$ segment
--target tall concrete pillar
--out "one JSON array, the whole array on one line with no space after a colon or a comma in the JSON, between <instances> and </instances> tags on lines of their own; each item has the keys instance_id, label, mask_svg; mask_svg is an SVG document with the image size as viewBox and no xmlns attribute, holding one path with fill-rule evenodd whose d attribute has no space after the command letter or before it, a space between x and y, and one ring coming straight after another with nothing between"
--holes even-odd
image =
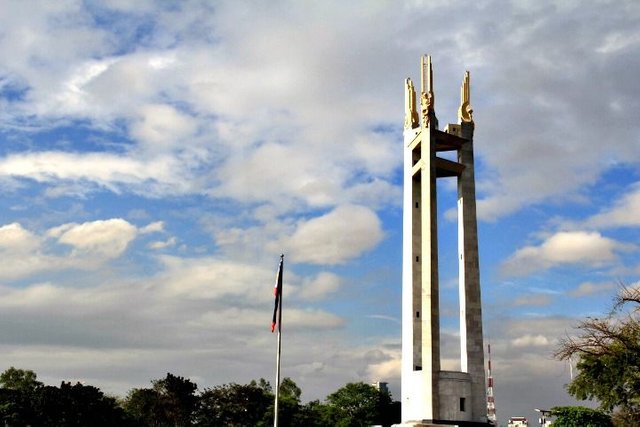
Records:
<instances>
[{"instance_id":1,"label":"tall concrete pillar","mask_svg":"<svg viewBox=\"0 0 640 427\"><path fill-rule=\"evenodd\" d=\"M439 130L434 108L433 71L430 57L421 57L421 88L419 113L413 82L408 78L405 83L403 254L402 375L402 425L425 426L443 423L473 425L486 425L486 398L479 271L473 152L473 137L474 125L469 104L469 75L467 71L462 85L458 124L448 125L444 132ZM461 372L442 371L440 359L440 329L438 263L438 237L436 179L454 177L458 180L458 222L460 302ZM457 162L438 157L437 152L457 151Z\"/></svg>"}]
</instances>

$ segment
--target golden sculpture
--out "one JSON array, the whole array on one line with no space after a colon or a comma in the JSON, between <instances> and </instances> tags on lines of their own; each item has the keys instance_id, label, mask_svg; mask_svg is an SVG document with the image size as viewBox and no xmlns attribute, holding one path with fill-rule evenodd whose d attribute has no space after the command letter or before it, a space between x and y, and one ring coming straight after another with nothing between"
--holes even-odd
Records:
<instances>
[{"instance_id":1,"label":"golden sculpture","mask_svg":"<svg viewBox=\"0 0 640 427\"><path fill-rule=\"evenodd\" d=\"M460 123L465 122L469 123L473 123L473 111L470 104L470 75L469 71L466 71L461 88L461 104L458 111L458 115Z\"/></svg>"},{"instance_id":2,"label":"golden sculpture","mask_svg":"<svg viewBox=\"0 0 640 427\"><path fill-rule=\"evenodd\" d=\"M430 115L433 113L435 100L433 92L433 70L431 60L431 56L421 56L421 103L422 123L424 128L429 127ZM426 86L425 83L425 73L426 75Z\"/></svg>"},{"instance_id":3,"label":"golden sculpture","mask_svg":"<svg viewBox=\"0 0 640 427\"><path fill-rule=\"evenodd\" d=\"M409 77L405 81L405 120L404 125L405 129L411 129L416 128L419 124L418 114L416 104L416 94L415 89L413 83Z\"/></svg>"}]
</instances>

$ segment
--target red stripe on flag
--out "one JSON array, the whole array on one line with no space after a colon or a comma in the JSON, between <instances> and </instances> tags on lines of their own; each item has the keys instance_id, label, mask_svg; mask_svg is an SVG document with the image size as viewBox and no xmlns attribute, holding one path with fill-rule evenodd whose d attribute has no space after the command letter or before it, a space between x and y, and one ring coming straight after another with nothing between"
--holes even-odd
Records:
<instances>
[{"instance_id":1,"label":"red stripe on flag","mask_svg":"<svg viewBox=\"0 0 640 427\"><path fill-rule=\"evenodd\" d=\"M282 282L283 262L283 258L282 256L279 265L274 288L275 301L273 314L271 331L274 332L277 324L279 332L281 328L281 319L282 315L281 311L282 289Z\"/></svg>"}]
</instances>

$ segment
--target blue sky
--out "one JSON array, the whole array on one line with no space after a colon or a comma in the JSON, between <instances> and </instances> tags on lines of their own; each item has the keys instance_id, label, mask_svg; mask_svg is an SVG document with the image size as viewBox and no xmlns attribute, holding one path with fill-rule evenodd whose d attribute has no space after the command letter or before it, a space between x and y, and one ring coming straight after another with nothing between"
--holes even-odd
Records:
<instances>
[{"instance_id":1,"label":"blue sky","mask_svg":"<svg viewBox=\"0 0 640 427\"><path fill-rule=\"evenodd\" d=\"M209 1L4 1L0 8L0 309L0 366L33 369L47 383L78 379L118 395L170 372L190 377L202 387L273 376L275 338L269 331L273 280L280 252L285 252L285 331L283 371L302 387L304 400L322 398L348 381L388 381L399 399L403 82L406 76L418 80L419 56L433 55L436 109L441 127L456 120L459 86L465 70L471 71L471 102L474 109L481 272L486 335L492 343L497 408L500 420L512 415L533 415L532 408L571 403L562 387L569 379L569 367L550 358L557 343L581 317L605 313L618 283L639 284L640 172L640 99L640 6L634 1L589 2L407 1L403 2ZM453 186L445 182L439 186L442 306L445 367L456 369L457 314Z\"/></svg>"}]
</instances>

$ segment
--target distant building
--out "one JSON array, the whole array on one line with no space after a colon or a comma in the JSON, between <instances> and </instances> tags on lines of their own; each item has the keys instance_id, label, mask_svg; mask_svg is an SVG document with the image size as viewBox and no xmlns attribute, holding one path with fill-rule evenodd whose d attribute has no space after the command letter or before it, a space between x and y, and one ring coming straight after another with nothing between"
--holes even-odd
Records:
<instances>
[{"instance_id":1,"label":"distant building","mask_svg":"<svg viewBox=\"0 0 640 427\"><path fill-rule=\"evenodd\" d=\"M508 423L508 427L528 427L529 425L526 417L511 417Z\"/></svg>"},{"instance_id":2,"label":"distant building","mask_svg":"<svg viewBox=\"0 0 640 427\"><path fill-rule=\"evenodd\" d=\"M388 383L386 382L375 382L371 384L374 387L379 391L389 394Z\"/></svg>"}]
</instances>

